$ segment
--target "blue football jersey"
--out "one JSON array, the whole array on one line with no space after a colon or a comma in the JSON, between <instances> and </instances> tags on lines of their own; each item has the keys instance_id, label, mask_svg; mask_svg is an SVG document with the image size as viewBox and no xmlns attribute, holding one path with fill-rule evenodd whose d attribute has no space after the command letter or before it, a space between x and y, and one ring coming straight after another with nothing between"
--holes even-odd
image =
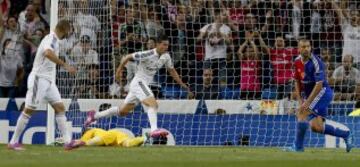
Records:
<instances>
[{"instance_id":1,"label":"blue football jersey","mask_svg":"<svg viewBox=\"0 0 360 167\"><path fill-rule=\"evenodd\" d=\"M311 55L310 59L305 63L304 68L304 76L303 80L304 88L305 98L309 97L316 83L317 82L322 81L323 83L323 88L327 88L327 90L331 90L326 77L326 67L322 60L316 55Z\"/></svg>"}]
</instances>

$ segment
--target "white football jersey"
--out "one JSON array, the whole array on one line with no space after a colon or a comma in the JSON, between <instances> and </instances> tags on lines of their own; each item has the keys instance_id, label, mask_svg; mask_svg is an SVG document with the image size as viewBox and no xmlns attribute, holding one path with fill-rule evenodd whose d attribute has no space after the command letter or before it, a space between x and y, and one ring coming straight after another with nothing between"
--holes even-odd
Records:
<instances>
[{"instance_id":1,"label":"white football jersey","mask_svg":"<svg viewBox=\"0 0 360 167\"><path fill-rule=\"evenodd\" d=\"M55 81L56 64L45 57L44 52L48 49L52 50L55 54L57 57L59 54L59 40L55 33L51 31L51 33L45 36L38 47L33 66L32 71L31 73L39 77L42 77L51 81Z\"/></svg>"},{"instance_id":2,"label":"white football jersey","mask_svg":"<svg viewBox=\"0 0 360 167\"><path fill-rule=\"evenodd\" d=\"M151 49L153 50L149 50L140 52L136 52L132 54L133 59L136 61L137 65L135 76L133 80L140 79L146 81L147 84L150 84L153 80L153 78L155 74L159 69L165 65L166 68L174 68L171 58L169 54L170 53L165 53L160 56L156 51L156 49Z\"/></svg>"},{"instance_id":3,"label":"white football jersey","mask_svg":"<svg viewBox=\"0 0 360 167\"><path fill-rule=\"evenodd\" d=\"M360 42L359 44L360 36L360 27L358 26L352 26L349 21L345 20L342 25L343 41L344 41L342 57L343 56L347 54L351 54L352 55L354 59L353 60L354 63L359 63L360 61L360 54L359 56L360 50Z\"/></svg>"}]
</instances>

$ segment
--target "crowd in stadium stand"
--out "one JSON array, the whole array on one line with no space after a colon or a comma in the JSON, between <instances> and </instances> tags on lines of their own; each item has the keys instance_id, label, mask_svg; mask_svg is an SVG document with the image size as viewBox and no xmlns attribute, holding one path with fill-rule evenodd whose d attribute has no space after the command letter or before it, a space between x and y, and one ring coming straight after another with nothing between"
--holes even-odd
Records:
<instances>
[{"instance_id":1,"label":"crowd in stadium stand","mask_svg":"<svg viewBox=\"0 0 360 167\"><path fill-rule=\"evenodd\" d=\"M293 60L298 56L297 41L305 37L312 41L313 53L319 55L327 65L328 78L336 93L335 100L356 100L360 98L360 42L360 3L354 0L343 0L339 2L335 0L231 0L224 1L212 0L112 0L108 1L96 0L59 0L58 11L59 19L72 20L73 32L68 39L62 41L60 57L76 66L80 70L76 77L71 77L64 70L58 69L58 85L63 97L94 98L105 98L124 97L127 91L126 87L112 93L114 70L124 55L137 51L153 48L156 37L164 33L169 37L170 45L169 51L172 57L175 67L184 81L190 85L197 99L264 99L264 91L274 92L274 99L290 98L293 86L292 79ZM40 41L50 31L50 0L1 0L0 5L1 18L0 37L1 41L0 74L0 97L23 97L26 92L26 80L31 70L33 59ZM186 98L182 90L166 74L166 70L162 69L155 77L152 87L158 97L171 99ZM128 77L122 81L124 85L131 80L134 70L133 65L128 65Z\"/></svg>"}]
</instances>

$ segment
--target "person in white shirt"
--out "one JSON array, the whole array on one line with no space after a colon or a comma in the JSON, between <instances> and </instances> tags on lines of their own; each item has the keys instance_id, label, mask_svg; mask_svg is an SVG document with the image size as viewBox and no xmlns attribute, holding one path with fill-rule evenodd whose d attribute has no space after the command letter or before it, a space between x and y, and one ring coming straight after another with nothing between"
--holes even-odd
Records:
<instances>
[{"instance_id":1,"label":"person in white shirt","mask_svg":"<svg viewBox=\"0 0 360 167\"><path fill-rule=\"evenodd\" d=\"M91 40L89 36L87 35L83 35L78 43L73 49L69 57L69 58L74 65L78 68L78 72L75 78L72 89L72 93L77 97L79 98L83 98L88 97L84 94L80 93L81 88L85 86L88 79L89 73L88 67L93 64L98 65L100 64L99 61L98 53L94 50L92 49Z\"/></svg>"},{"instance_id":2,"label":"person in white shirt","mask_svg":"<svg viewBox=\"0 0 360 167\"><path fill-rule=\"evenodd\" d=\"M198 41L202 41L205 40L205 54L204 69L219 69L217 76L219 77L220 83L223 87L226 85L226 78L227 74L226 69L227 47L230 42L230 37L231 31L230 27L223 23L226 18L226 13L221 11L215 11L215 22L207 25L200 29L200 34L197 38Z\"/></svg>"},{"instance_id":3,"label":"person in white shirt","mask_svg":"<svg viewBox=\"0 0 360 167\"><path fill-rule=\"evenodd\" d=\"M336 68L332 74L331 79L334 84L335 94L334 99L337 100L354 100L355 96L356 96L356 92L359 92L360 78L360 72L357 68L353 67L353 56L351 55L344 55L342 59L342 65Z\"/></svg>"},{"instance_id":4,"label":"person in white shirt","mask_svg":"<svg viewBox=\"0 0 360 167\"><path fill-rule=\"evenodd\" d=\"M29 39L30 38L32 34L34 34L37 29L41 29L45 30L45 25L37 16L37 12L36 14L35 7L31 4L30 4L26 7L25 20L22 20L20 17L18 21L19 22L20 30L24 35L25 33L25 38Z\"/></svg>"},{"instance_id":5,"label":"person in white shirt","mask_svg":"<svg viewBox=\"0 0 360 167\"><path fill-rule=\"evenodd\" d=\"M64 148L67 150L72 149L74 143L71 139L71 135L67 129L66 124L65 107L63 103L58 89L55 82L56 63L66 69L69 73L74 75L76 72L75 68L65 63L58 58L59 52L59 41L65 38L69 35L70 25L68 21L62 20L57 23L54 31L44 37L39 46L36 54L32 70L28 78L28 90L26 94L25 105L23 112L19 116L15 130L10 142L7 148L14 150L25 150L20 143L19 145L19 139L29 121L32 114L42 101L49 102L55 111L55 117L58 128L65 142Z\"/></svg>"},{"instance_id":6,"label":"person in white shirt","mask_svg":"<svg viewBox=\"0 0 360 167\"><path fill-rule=\"evenodd\" d=\"M92 50L91 39L88 35L83 35L80 39L80 41L73 49L70 55L70 60L71 58L73 62L78 65L82 65L99 64L99 61L98 54L93 48Z\"/></svg>"},{"instance_id":7,"label":"person in white shirt","mask_svg":"<svg viewBox=\"0 0 360 167\"><path fill-rule=\"evenodd\" d=\"M22 57L18 54L14 53L13 49L11 46L11 39L6 39L4 42L2 52L0 55L0 97L13 98L16 96L17 89L20 85L24 76L24 72L23 63Z\"/></svg>"},{"instance_id":8,"label":"person in white shirt","mask_svg":"<svg viewBox=\"0 0 360 167\"><path fill-rule=\"evenodd\" d=\"M75 31L80 37L84 35L88 35L90 38L92 42L92 47L95 48L97 47L97 43L98 43L97 39L98 35L99 34L101 29L101 25L100 22L96 16L92 15L89 11L90 10L89 7L88 0L80 0L80 3L82 11L79 11L76 16L75 19L74 25Z\"/></svg>"},{"instance_id":9,"label":"person in white shirt","mask_svg":"<svg viewBox=\"0 0 360 167\"><path fill-rule=\"evenodd\" d=\"M47 27L50 22L50 12L43 12L42 6L43 4L42 0L33 0L27 4L33 6L35 12L35 16L36 20L40 20ZM19 23L25 22L27 13L27 10L23 10L25 11L20 12L19 17ZM43 2L47 4L45 5L47 5L51 2L47 3L46 2L46 1ZM45 10L47 10L50 8L45 7Z\"/></svg>"},{"instance_id":10,"label":"person in white shirt","mask_svg":"<svg viewBox=\"0 0 360 167\"><path fill-rule=\"evenodd\" d=\"M359 69L360 65L360 25L359 23L360 15L359 11L355 10L350 11L350 13L347 13L345 9L341 9L333 0L332 3L334 9L335 9L341 24L343 37L343 49L342 56L348 55L352 55L354 59L354 63Z\"/></svg>"},{"instance_id":11,"label":"person in white shirt","mask_svg":"<svg viewBox=\"0 0 360 167\"><path fill-rule=\"evenodd\" d=\"M182 87L188 91L188 96L193 98L193 94L190 89L187 85L183 83L180 77L174 68L170 55L167 51L169 46L169 41L167 36L162 35L156 42L156 48L150 50L138 52L133 53L128 55L123 58L116 72L116 77L117 81L121 81L123 75L123 71L126 65L131 59L138 63L137 68L135 75L130 84L129 92L125 99L123 104L119 107L113 107L101 112L95 112L95 110L89 111L85 124L85 127L89 126L92 123L97 119L114 115L119 115L123 116L133 110L138 103L142 104L147 112L151 128L150 137L167 137L168 132L162 129L158 129L157 124L157 120L158 104L155 98L153 93L149 87L149 85L153 80L154 75L161 67L165 65L169 73L174 79Z\"/></svg>"}]
</instances>

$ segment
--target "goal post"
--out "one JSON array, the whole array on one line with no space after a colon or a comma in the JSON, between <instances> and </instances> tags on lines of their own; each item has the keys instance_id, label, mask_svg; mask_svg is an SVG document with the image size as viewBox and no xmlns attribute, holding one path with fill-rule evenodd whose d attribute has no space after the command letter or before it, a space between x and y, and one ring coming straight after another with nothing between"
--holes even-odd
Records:
<instances>
[{"instance_id":1,"label":"goal post","mask_svg":"<svg viewBox=\"0 0 360 167\"><path fill-rule=\"evenodd\" d=\"M45 141L47 145L54 143L55 139L55 112L53 108L52 108L50 104L48 104L47 107L47 115L46 139ZM52 0L50 6L51 4L50 21L50 30L54 30L56 25L58 21L58 0ZM53 75L54 78L56 78L56 72L54 77Z\"/></svg>"}]
</instances>

